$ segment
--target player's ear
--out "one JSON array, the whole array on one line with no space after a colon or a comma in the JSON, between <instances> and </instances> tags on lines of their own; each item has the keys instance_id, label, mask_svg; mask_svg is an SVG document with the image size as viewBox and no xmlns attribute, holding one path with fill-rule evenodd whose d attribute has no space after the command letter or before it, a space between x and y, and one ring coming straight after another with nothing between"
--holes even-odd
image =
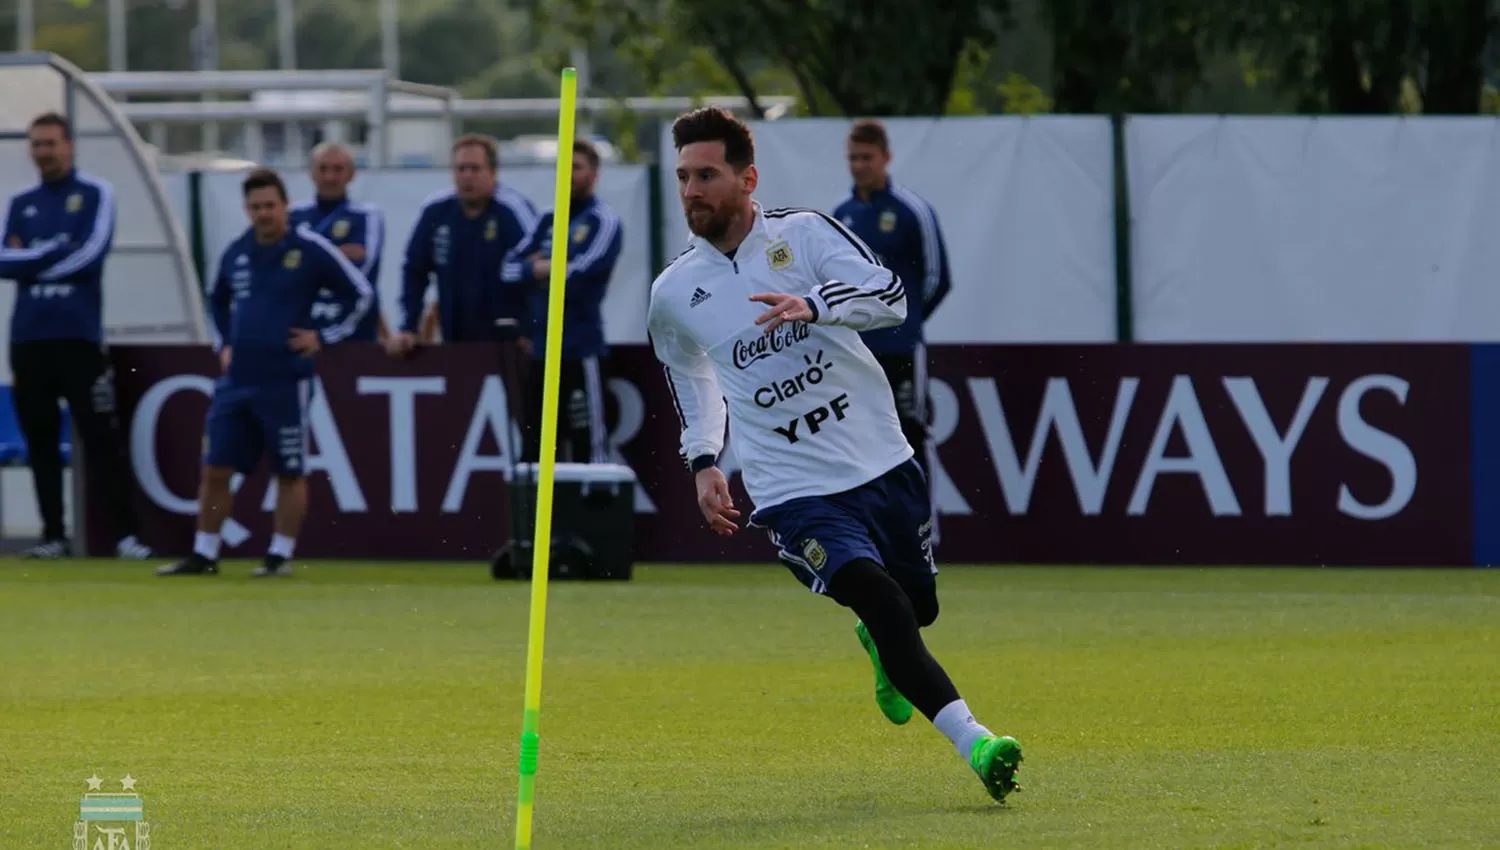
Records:
<instances>
[{"instance_id":1,"label":"player's ear","mask_svg":"<svg viewBox=\"0 0 1500 850\"><path fill-rule=\"evenodd\" d=\"M742 174L745 189L747 193L753 193L758 185L758 170L753 163L746 166Z\"/></svg>"}]
</instances>

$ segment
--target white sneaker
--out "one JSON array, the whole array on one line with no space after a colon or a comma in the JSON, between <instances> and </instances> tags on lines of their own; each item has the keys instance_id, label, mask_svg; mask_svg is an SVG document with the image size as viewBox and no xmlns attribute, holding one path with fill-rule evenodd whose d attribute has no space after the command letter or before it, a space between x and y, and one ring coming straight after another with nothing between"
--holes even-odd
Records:
<instances>
[{"instance_id":1,"label":"white sneaker","mask_svg":"<svg viewBox=\"0 0 1500 850\"><path fill-rule=\"evenodd\" d=\"M71 553L71 546L67 540L45 541L22 552L20 557L28 559L55 560L69 557Z\"/></svg>"},{"instance_id":2,"label":"white sneaker","mask_svg":"<svg viewBox=\"0 0 1500 850\"><path fill-rule=\"evenodd\" d=\"M117 548L117 556L122 559L129 560L145 560L155 557L152 549L139 541L136 537L132 535L119 541Z\"/></svg>"}]
</instances>

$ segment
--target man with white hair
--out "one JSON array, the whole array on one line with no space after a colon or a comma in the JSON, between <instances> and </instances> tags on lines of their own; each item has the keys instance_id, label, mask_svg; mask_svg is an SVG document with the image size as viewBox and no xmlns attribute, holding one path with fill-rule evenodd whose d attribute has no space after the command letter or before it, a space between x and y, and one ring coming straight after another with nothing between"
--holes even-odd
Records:
<instances>
[{"instance_id":1,"label":"man with white hair","mask_svg":"<svg viewBox=\"0 0 1500 850\"><path fill-rule=\"evenodd\" d=\"M310 175L315 187L316 198L294 205L290 211L290 225L293 229L305 223L337 247L377 290L384 233L383 215L372 205L350 201L346 189L354 178L356 170L352 154L344 144L325 141L315 146L310 155ZM340 324L346 306L329 290L322 290L311 310L317 329ZM386 339L388 332L376 299L375 307L366 312L356 331L349 339L373 342Z\"/></svg>"}]
</instances>

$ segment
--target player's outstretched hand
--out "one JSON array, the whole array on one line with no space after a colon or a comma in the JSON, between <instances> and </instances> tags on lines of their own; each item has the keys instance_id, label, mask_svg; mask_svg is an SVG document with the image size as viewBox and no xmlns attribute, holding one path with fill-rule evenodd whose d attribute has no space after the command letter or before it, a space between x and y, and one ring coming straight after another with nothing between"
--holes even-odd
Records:
<instances>
[{"instance_id":1,"label":"player's outstretched hand","mask_svg":"<svg viewBox=\"0 0 1500 850\"><path fill-rule=\"evenodd\" d=\"M318 353L322 346L320 336L316 330L293 328L289 332L289 345L292 350L304 356L310 357Z\"/></svg>"},{"instance_id":2,"label":"player's outstretched hand","mask_svg":"<svg viewBox=\"0 0 1500 850\"><path fill-rule=\"evenodd\" d=\"M767 324L764 333L770 333L783 323L798 321L813 321L814 315L806 300L800 297L786 294L762 293L750 296L751 301L767 304L771 307L756 320L756 324Z\"/></svg>"},{"instance_id":3,"label":"player's outstretched hand","mask_svg":"<svg viewBox=\"0 0 1500 850\"><path fill-rule=\"evenodd\" d=\"M696 473L696 481L699 506L711 529L722 536L729 536L735 533L740 512L734 508L726 477L718 467L709 467Z\"/></svg>"}]
</instances>

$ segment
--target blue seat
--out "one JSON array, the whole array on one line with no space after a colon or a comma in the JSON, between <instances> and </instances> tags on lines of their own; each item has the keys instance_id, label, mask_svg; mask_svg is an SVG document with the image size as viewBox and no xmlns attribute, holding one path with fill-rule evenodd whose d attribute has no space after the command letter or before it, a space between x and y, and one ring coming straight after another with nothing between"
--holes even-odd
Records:
<instances>
[{"instance_id":1,"label":"blue seat","mask_svg":"<svg viewBox=\"0 0 1500 850\"><path fill-rule=\"evenodd\" d=\"M0 466L22 466L28 463L29 455L27 445L15 413L11 385L0 385ZM59 443L64 464L71 464L71 439L70 412L65 406L62 411L62 423Z\"/></svg>"}]
</instances>

